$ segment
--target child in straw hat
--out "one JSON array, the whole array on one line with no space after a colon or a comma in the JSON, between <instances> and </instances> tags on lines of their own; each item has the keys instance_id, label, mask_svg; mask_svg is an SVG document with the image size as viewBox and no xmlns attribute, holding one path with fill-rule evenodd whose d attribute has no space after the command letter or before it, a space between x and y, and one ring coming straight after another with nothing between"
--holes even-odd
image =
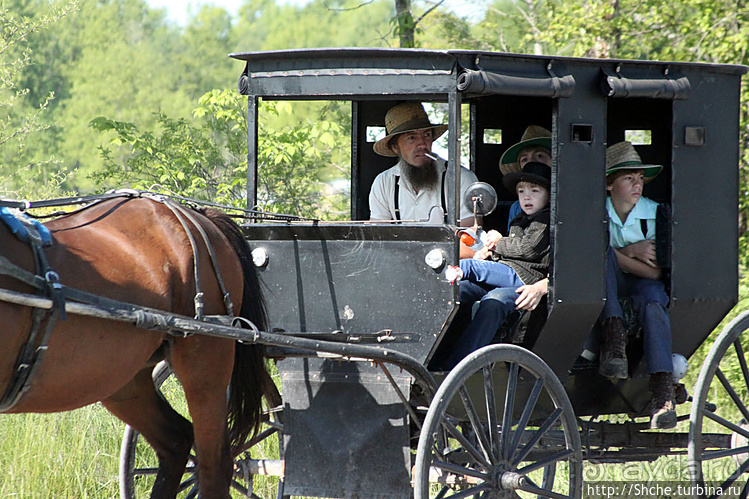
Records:
<instances>
[{"instance_id":1,"label":"child in straw hat","mask_svg":"<svg viewBox=\"0 0 749 499\"><path fill-rule=\"evenodd\" d=\"M499 162L499 167L502 174L507 175L508 173L521 171L524 165L532 161L543 163L549 166L552 166L551 147L551 132L543 127L536 125L530 125L525 130L519 142L509 147L501 156ZM519 202L515 201L510 207L508 219L508 231L511 221L522 211Z\"/></svg>"},{"instance_id":2,"label":"child in straw hat","mask_svg":"<svg viewBox=\"0 0 749 499\"><path fill-rule=\"evenodd\" d=\"M608 147L606 156L607 196L606 205L609 221L609 244L605 279L607 300L603 312L603 325L599 372L606 377L625 379L629 376L626 354L627 333L624 327L619 297L629 297L632 301L643 330L644 350L650 376L650 387L652 394L651 428L673 428L676 424L672 370L673 372L670 320L667 307L669 301L655 256L655 222L658 203L642 195L643 186L662 170L662 166L644 164L630 142L621 142Z\"/></svg>"},{"instance_id":3,"label":"child in straw hat","mask_svg":"<svg viewBox=\"0 0 749 499\"><path fill-rule=\"evenodd\" d=\"M501 237L497 231L490 231L487 243L494 261L479 259L461 259L458 267L447 267L446 278L452 282L460 281L460 302L468 306L479 302L478 309L468 328L464 331L440 368L451 369L463 358L473 351L490 343L499 328L518 307L517 302L522 289L547 278L550 263L549 198L551 167L539 162L529 162L518 172L511 172L504 176L503 181L506 187L516 191L521 202L523 212L513 220L509 236ZM486 255L477 254L478 258L487 258L489 250Z\"/></svg>"}]
</instances>

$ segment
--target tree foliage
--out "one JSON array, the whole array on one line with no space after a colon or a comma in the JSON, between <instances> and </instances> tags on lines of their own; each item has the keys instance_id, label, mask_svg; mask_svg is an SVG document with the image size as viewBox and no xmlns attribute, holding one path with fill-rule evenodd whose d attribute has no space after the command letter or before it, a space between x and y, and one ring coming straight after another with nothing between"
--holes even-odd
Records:
<instances>
[{"instance_id":1,"label":"tree foliage","mask_svg":"<svg viewBox=\"0 0 749 499\"><path fill-rule=\"evenodd\" d=\"M30 17L25 9L33 8L33 4L18 4L8 1L0 5L0 113L0 154L3 164L11 165L0 172L0 190L7 195L19 197L30 195L44 197L52 194L49 187L58 187L68 175L61 162L50 156L45 159L38 159L28 152L27 145L34 136L50 130L52 126L46 118L48 109L55 96L54 90L41 95L33 92L24 79L26 73L32 65L32 50L25 44L30 37L41 32L75 10L78 5L74 2L53 6L42 14ZM44 170L49 174L40 175Z\"/></svg>"},{"instance_id":2,"label":"tree foliage","mask_svg":"<svg viewBox=\"0 0 749 499\"><path fill-rule=\"evenodd\" d=\"M115 133L109 145L100 149L106 167L95 176L100 185L113 187L127 185L138 189L163 191L184 196L243 207L246 199L247 143L246 99L236 92L215 90L203 95L193 114L199 121L195 126L183 118L173 119L160 112L157 116L157 127L143 131L136 124L100 117L91 121L90 126L97 131ZM322 119L316 122L307 121L278 129L269 127L264 118L260 123L258 204L261 209L315 218L340 218L348 211L344 205L346 198L330 191L323 179L325 171L320 165L334 165L334 146L344 141L344 129L335 121ZM278 102L265 102L261 116L277 116L290 113L290 105Z\"/></svg>"}]
</instances>

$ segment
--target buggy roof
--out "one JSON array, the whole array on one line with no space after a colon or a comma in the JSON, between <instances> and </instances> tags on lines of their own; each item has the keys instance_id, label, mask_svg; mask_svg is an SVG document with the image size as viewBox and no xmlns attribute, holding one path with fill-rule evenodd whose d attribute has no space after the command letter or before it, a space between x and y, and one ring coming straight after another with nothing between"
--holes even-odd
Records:
<instances>
[{"instance_id":1,"label":"buggy roof","mask_svg":"<svg viewBox=\"0 0 749 499\"><path fill-rule=\"evenodd\" d=\"M746 74L748 67L740 65L645 61L614 59L592 59L552 56L542 56L466 50L435 50L380 48L315 48L256 52L234 53L229 56L247 62L238 84L241 93L276 98L379 100L386 98L415 98L426 96L435 100L446 100L446 95L457 90L465 98L487 95L521 95L553 98L570 96L574 92L575 82L574 72L589 69L601 71L603 92L609 96L634 96L677 99L685 99L689 92L689 80L683 74L695 71L739 75Z\"/></svg>"}]
</instances>

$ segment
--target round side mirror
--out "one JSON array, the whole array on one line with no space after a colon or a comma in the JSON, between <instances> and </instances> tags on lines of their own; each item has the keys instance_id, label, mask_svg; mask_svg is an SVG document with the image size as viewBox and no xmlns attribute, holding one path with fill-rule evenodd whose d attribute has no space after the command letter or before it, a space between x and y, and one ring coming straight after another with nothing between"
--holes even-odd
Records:
<instances>
[{"instance_id":1,"label":"round side mirror","mask_svg":"<svg viewBox=\"0 0 749 499\"><path fill-rule=\"evenodd\" d=\"M475 182L468 187L465 192L463 198L464 207L478 216L486 216L493 212L497 205L498 196L495 190L490 184L483 182Z\"/></svg>"}]
</instances>

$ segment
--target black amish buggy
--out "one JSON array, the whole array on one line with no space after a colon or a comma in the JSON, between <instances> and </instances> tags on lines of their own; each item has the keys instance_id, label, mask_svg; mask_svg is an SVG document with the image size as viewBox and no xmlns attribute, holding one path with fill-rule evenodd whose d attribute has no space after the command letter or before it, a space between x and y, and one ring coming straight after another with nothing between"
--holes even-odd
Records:
<instances>
[{"instance_id":1,"label":"black amish buggy","mask_svg":"<svg viewBox=\"0 0 749 499\"><path fill-rule=\"evenodd\" d=\"M687 454L689 467L673 479L687 483L743 487L749 464L749 373L740 338L749 318L741 315L717 339L703 366L690 366L701 373L695 386L687 388L692 412L682 406L676 431L647 431L650 395L640 339L630 341L630 379L613 381L598 375L596 362L581 362L580 354L603 309L605 252L608 242L605 206L605 154L607 145L631 139L645 163L664 165L663 173L645 187L645 195L669 207L659 246L666 265L674 352L689 358L736 303L738 286L739 92L744 66L534 56L487 52L385 49L314 49L231 54L245 64L238 87L249 99L247 208L255 208L258 185L258 118L263 100L350 102L351 122L350 221L323 221L257 214L243 226L264 285L274 339L264 340L282 378L282 403L272 409L266 437L279 435L279 453L272 460L249 451L236 459L237 488L252 497L257 475L277 475L277 496L353 497L581 497L584 461L607 462L653 461L661 456ZM503 229L515 195L504 188L497 160L533 123L551 130L552 157L551 208L552 263L547 301L512 330L511 341L491 345L471 354L449 373L433 372L426 367L450 329L459 306L457 288L444 279L445 266L458 263L457 217L462 202L456 167L462 163L496 191L497 209L483 217L483 227ZM375 176L395 163L373 152L373 141L390 106L405 101L431 103L447 111L447 198L446 221L370 221L368 195ZM130 431L123 442L123 482L130 483L143 472L133 462L138 436ZM717 392L727 393L728 408L714 404Z\"/></svg>"}]
</instances>

